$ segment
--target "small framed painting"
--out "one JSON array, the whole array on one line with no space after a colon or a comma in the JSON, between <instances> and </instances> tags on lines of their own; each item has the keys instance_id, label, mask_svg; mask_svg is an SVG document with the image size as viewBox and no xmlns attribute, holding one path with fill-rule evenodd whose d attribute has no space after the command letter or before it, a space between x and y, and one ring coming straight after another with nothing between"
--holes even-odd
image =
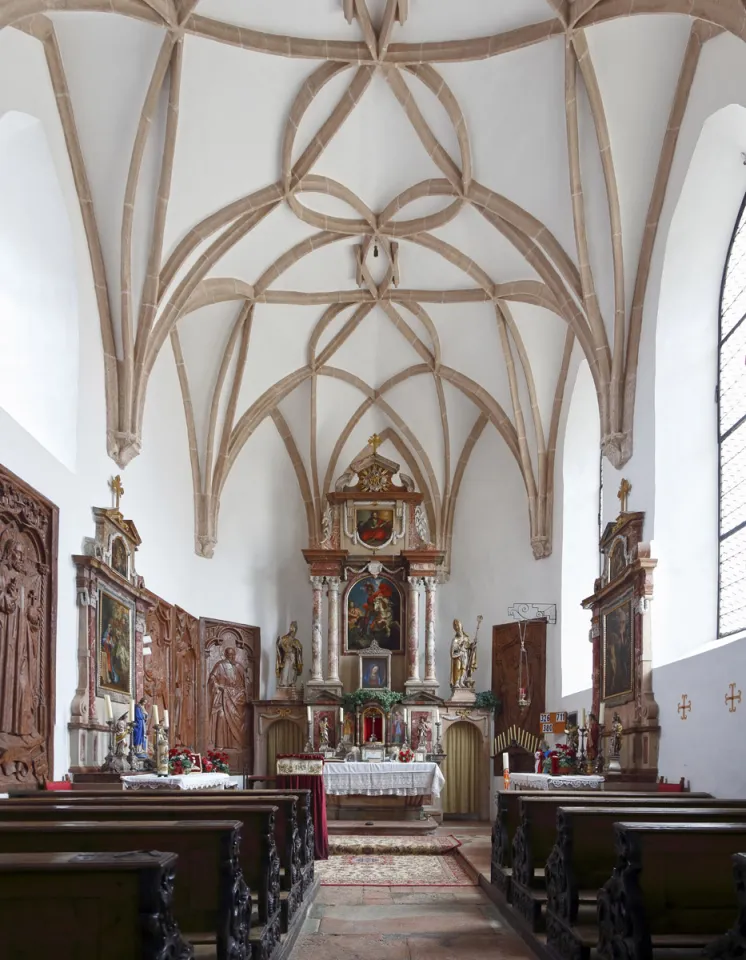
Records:
<instances>
[{"instance_id":1,"label":"small framed painting","mask_svg":"<svg viewBox=\"0 0 746 960\"><path fill-rule=\"evenodd\" d=\"M427 756L427 751L423 749L417 749L414 753L414 762L426 762Z\"/></svg>"},{"instance_id":2,"label":"small framed painting","mask_svg":"<svg viewBox=\"0 0 746 960\"><path fill-rule=\"evenodd\" d=\"M385 748L381 745L364 745L361 749L361 757L363 762L384 762L385 758Z\"/></svg>"},{"instance_id":3,"label":"small framed painting","mask_svg":"<svg viewBox=\"0 0 746 960\"><path fill-rule=\"evenodd\" d=\"M376 647L375 651L370 651L359 654L359 688L366 690L377 690L390 689L391 679L390 675L391 653Z\"/></svg>"},{"instance_id":4,"label":"small framed painting","mask_svg":"<svg viewBox=\"0 0 746 960\"><path fill-rule=\"evenodd\" d=\"M190 759L192 764L191 768L190 773L202 773L202 759L201 754L195 753L190 753Z\"/></svg>"}]
</instances>

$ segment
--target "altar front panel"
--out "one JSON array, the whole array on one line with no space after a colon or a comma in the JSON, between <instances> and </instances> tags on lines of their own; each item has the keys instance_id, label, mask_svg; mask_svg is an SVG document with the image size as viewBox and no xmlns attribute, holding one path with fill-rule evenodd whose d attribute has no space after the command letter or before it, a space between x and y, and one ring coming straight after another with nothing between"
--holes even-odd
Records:
<instances>
[{"instance_id":1,"label":"altar front panel","mask_svg":"<svg viewBox=\"0 0 746 960\"><path fill-rule=\"evenodd\" d=\"M379 797L384 796L395 796L399 797L428 795L438 797L442 790L445 780L437 764L430 762L414 763L396 763L350 762L352 763L328 764L324 766L324 778L327 795Z\"/></svg>"}]
</instances>

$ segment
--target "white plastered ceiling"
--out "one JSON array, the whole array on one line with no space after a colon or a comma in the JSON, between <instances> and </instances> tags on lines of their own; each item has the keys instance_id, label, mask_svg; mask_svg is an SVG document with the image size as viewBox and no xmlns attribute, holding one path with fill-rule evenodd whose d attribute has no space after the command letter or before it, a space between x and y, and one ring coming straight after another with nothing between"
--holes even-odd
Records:
<instances>
[{"instance_id":1,"label":"white plastered ceiling","mask_svg":"<svg viewBox=\"0 0 746 960\"><path fill-rule=\"evenodd\" d=\"M261 468L295 472L306 509L309 542L319 539L325 494L374 429L426 494L432 540L448 549L459 486L473 448L485 430L498 431L524 480L534 557L551 553L554 458L573 353L588 358L598 400L604 453L618 467L631 456L636 369L647 275L676 138L702 45L723 29L745 36L746 14L739 0L647 0L641 14L629 0L6 0L0 3L0 26L22 29L42 43L65 132L92 259L106 363L109 454L123 467L139 452L150 377L160 351L173 351L182 390L194 485L196 551L210 557L215 545L221 490L238 455L261 423L271 418L291 459Z\"/></svg>"}]
</instances>

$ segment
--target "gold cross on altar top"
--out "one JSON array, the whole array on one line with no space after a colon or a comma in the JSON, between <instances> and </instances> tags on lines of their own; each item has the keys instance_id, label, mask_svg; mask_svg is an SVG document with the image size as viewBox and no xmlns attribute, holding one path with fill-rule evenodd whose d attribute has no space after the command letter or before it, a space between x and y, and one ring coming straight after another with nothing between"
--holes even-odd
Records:
<instances>
[{"instance_id":1,"label":"gold cross on altar top","mask_svg":"<svg viewBox=\"0 0 746 960\"><path fill-rule=\"evenodd\" d=\"M628 511L628 498L633 486L628 480L623 478L621 482L617 496L620 502L620 513L623 514Z\"/></svg>"},{"instance_id":2,"label":"gold cross on altar top","mask_svg":"<svg viewBox=\"0 0 746 960\"><path fill-rule=\"evenodd\" d=\"M368 440L368 445L372 448L374 456L375 455L379 446L384 442L382 438L375 432Z\"/></svg>"},{"instance_id":3,"label":"gold cross on altar top","mask_svg":"<svg viewBox=\"0 0 746 960\"><path fill-rule=\"evenodd\" d=\"M124 493L124 489L122 484L120 475L116 475L110 482L109 485L116 498L115 509L118 513L120 509L120 500Z\"/></svg>"}]
</instances>

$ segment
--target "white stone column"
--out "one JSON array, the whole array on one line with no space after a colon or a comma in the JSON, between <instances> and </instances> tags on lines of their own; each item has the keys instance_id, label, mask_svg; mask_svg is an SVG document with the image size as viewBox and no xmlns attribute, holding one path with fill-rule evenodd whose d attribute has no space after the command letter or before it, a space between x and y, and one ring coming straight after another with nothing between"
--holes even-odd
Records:
<instances>
[{"instance_id":1,"label":"white stone column","mask_svg":"<svg viewBox=\"0 0 746 960\"><path fill-rule=\"evenodd\" d=\"M327 577L328 619L327 666L326 682L337 685L340 683L339 676L339 628L340 622L339 595L340 577Z\"/></svg>"},{"instance_id":2,"label":"white stone column","mask_svg":"<svg viewBox=\"0 0 746 960\"><path fill-rule=\"evenodd\" d=\"M433 577L424 578L425 592L425 683L437 685L435 643L435 594L437 586L437 580Z\"/></svg>"},{"instance_id":3,"label":"white stone column","mask_svg":"<svg viewBox=\"0 0 746 960\"><path fill-rule=\"evenodd\" d=\"M322 654L322 635L321 618L323 577L312 576L310 580L312 587L313 598L312 607L312 632L311 651L312 655L311 670L311 681L315 683L323 681Z\"/></svg>"},{"instance_id":4,"label":"white stone column","mask_svg":"<svg viewBox=\"0 0 746 960\"><path fill-rule=\"evenodd\" d=\"M408 624L407 635L407 674L406 685L420 684L419 667L419 589L420 577L408 577L408 613L407 620Z\"/></svg>"}]
</instances>

